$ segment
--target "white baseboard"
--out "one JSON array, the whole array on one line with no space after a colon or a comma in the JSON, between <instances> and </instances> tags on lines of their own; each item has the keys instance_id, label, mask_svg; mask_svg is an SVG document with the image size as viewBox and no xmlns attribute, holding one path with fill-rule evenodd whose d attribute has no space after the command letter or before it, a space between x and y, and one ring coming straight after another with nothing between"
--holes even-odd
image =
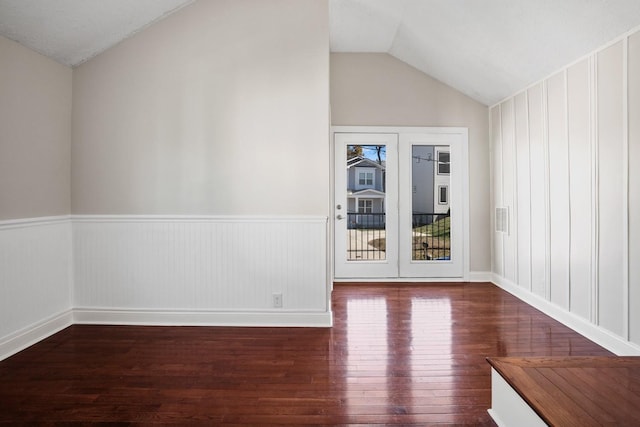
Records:
<instances>
[{"instance_id":1,"label":"white baseboard","mask_svg":"<svg viewBox=\"0 0 640 427\"><path fill-rule=\"evenodd\" d=\"M73 318L72 309L64 312L30 326L0 339L0 360L3 360L64 329L73 324Z\"/></svg>"},{"instance_id":2,"label":"white baseboard","mask_svg":"<svg viewBox=\"0 0 640 427\"><path fill-rule=\"evenodd\" d=\"M224 311L187 311L149 310L78 308L73 310L73 319L75 324L93 324L167 326L229 326L252 327L332 327L332 312L276 311L246 311L242 312Z\"/></svg>"},{"instance_id":3,"label":"white baseboard","mask_svg":"<svg viewBox=\"0 0 640 427\"><path fill-rule=\"evenodd\" d=\"M640 347L585 319L565 310L549 301L518 286L514 283L493 273L492 282L504 290L577 332L619 356L636 356L640 355Z\"/></svg>"},{"instance_id":4,"label":"white baseboard","mask_svg":"<svg viewBox=\"0 0 640 427\"><path fill-rule=\"evenodd\" d=\"M95 309L81 308L69 310L37 323L0 339L0 361L5 359L29 347L74 324L144 325L181 326L231 326L254 327L332 327L332 312L294 312L290 311L266 312L220 312L198 311L157 311L135 310Z\"/></svg>"},{"instance_id":5,"label":"white baseboard","mask_svg":"<svg viewBox=\"0 0 640 427\"><path fill-rule=\"evenodd\" d=\"M333 281L344 283L374 282L389 283L445 283L449 282L456 283L468 281L471 282L492 282L493 278L493 272L473 271L469 273L468 280L460 277L448 278L409 278L405 277L395 278L377 278L373 279L369 278L351 278L347 279L343 278L333 278Z\"/></svg>"},{"instance_id":6,"label":"white baseboard","mask_svg":"<svg viewBox=\"0 0 640 427\"><path fill-rule=\"evenodd\" d=\"M332 282L341 283L391 283L414 284L418 285L428 283L448 283L457 284L465 281L464 279L459 277L453 278L430 278L426 277L422 278L418 277L382 278L334 278Z\"/></svg>"}]
</instances>

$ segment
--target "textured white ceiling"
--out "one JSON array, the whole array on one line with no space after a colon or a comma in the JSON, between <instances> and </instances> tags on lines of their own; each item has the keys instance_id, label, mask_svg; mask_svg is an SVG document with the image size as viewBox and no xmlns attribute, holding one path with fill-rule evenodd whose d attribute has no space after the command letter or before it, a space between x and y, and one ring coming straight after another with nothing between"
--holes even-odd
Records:
<instances>
[{"instance_id":1,"label":"textured white ceiling","mask_svg":"<svg viewBox=\"0 0 640 427\"><path fill-rule=\"evenodd\" d=\"M330 14L331 50L335 52L386 52L487 105L491 105L543 78L640 24L640 0L330 0Z\"/></svg>"},{"instance_id":2,"label":"textured white ceiling","mask_svg":"<svg viewBox=\"0 0 640 427\"><path fill-rule=\"evenodd\" d=\"M76 66L114 45L150 24L194 0L0 0L0 34L69 66Z\"/></svg>"},{"instance_id":3,"label":"textured white ceiling","mask_svg":"<svg viewBox=\"0 0 640 427\"><path fill-rule=\"evenodd\" d=\"M386 52L487 105L491 105L568 64L640 24L640 0L330 0L331 50L335 52ZM0 0L0 35L13 39L66 65L76 66L194 0Z\"/></svg>"}]
</instances>

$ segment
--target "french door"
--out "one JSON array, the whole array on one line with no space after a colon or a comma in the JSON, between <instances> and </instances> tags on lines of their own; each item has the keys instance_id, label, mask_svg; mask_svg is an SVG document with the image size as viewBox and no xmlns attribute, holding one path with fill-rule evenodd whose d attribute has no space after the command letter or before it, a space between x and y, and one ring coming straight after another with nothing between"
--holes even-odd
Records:
<instances>
[{"instance_id":1,"label":"french door","mask_svg":"<svg viewBox=\"0 0 640 427\"><path fill-rule=\"evenodd\" d=\"M333 133L335 146L334 203L334 261L335 277L339 279L382 278L453 278L464 279L468 274L467 255L468 240L467 191L467 130L458 128L377 128L373 129L351 128L335 128Z\"/></svg>"}]
</instances>

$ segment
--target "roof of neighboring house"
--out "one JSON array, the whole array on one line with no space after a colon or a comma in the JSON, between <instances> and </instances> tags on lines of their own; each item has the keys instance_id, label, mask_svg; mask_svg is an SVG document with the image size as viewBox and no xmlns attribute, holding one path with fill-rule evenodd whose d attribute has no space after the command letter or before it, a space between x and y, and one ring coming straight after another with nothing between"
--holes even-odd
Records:
<instances>
[{"instance_id":1,"label":"roof of neighboring house","mask_svg":"<svg viewBox=\"0 0 640 427\"><path fill-rule=\"evenodd\" d=\"M362 156L358 156L347 160L347 169L348 169L354 166L363 167L374 167L379 168L383 170L385 169L385 163L383 160L382 164Z\"/></svg>"}]
</instances>

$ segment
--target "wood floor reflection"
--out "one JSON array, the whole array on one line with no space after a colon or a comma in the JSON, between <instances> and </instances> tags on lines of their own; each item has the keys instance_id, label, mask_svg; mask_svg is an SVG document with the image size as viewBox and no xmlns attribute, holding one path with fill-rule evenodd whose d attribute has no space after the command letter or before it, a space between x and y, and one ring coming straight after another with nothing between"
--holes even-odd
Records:
<instances>
[{"instance_id":1,"label":"wood floor reflection","mask_svg":"<svg viewBox=\"0 0 640 427\"><path fill-rule=\"evenodd\" d=\"M486 411L490 406L490 370L486 356L533 356L608 355L612 354L491 284L400 285L396 284L336 284L333 295L334 327L325 329L283 328L73 326L0 363L0 423L25 425L87 423L202 425L230 424L249 425L451 424L494 425Z\"/></svg>"}]
</instances>

